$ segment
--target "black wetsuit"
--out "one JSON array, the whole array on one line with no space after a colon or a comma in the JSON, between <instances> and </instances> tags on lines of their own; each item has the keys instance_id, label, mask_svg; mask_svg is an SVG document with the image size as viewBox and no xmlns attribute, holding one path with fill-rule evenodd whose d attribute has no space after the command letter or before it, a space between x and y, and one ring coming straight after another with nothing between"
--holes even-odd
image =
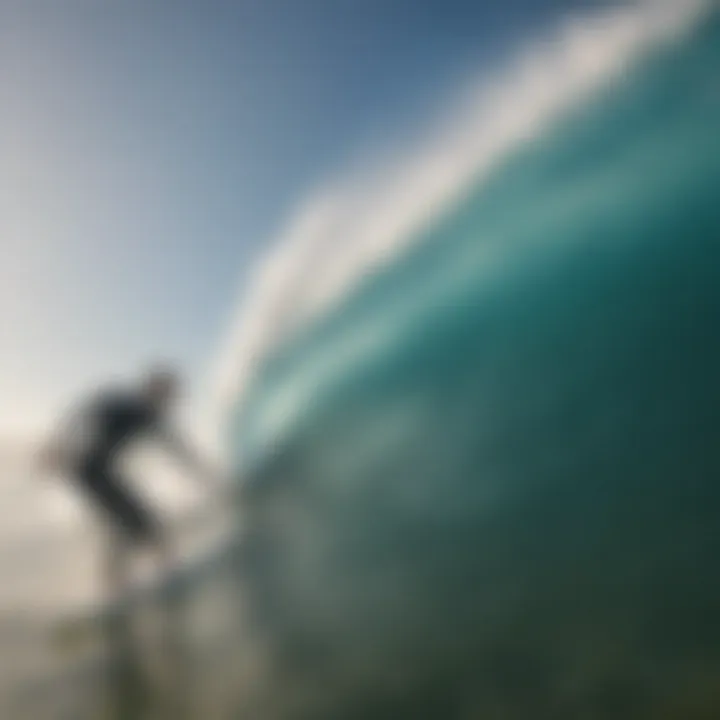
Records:
<instances>
[{"instance_id":1,"label":"black wetsuit","mask_svg":"<svg viewBox=\"0 0 720 720\"><path fill-rule=\"evenodd\" d=\"M159 529L157 520L141 500L130 489L115 466L116 455L132 440L147 433L159 434L163 439L175 442L174 437L165 430L164 424L153 408L140 395L129 392L108 391L100 394L81 411L84 420L82 431L85 442L76 460L73 475L96 508L120 530L135 542L148 542L155 538Z\"/></svg>"}]
</instances>

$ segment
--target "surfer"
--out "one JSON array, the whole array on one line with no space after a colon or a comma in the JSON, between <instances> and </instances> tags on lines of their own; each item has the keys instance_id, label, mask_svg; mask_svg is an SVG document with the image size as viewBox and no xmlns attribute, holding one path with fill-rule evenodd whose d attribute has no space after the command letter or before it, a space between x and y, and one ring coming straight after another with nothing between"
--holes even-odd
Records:
<instances>
[{"instance_id":1,"label":"surfer","mask_svg":"<svg viewBox=\"0 0 720 720\"><path fill-rule=\"evenodd\" d=\"M147 372L136 387L128 389L106 389L97 392L70 415L41 451L39 459L43 469L64 474L71 479L110 529L110 540L104 579L107 592L113 598L126 590L129 581L127 565L131 549L148 549L162 571L169 570L174 558L172 544L157 517L130 488L118 466L118 456L133 443L145 436L154 437L197 476L206 477L210 474L199 458L170 426L170 415L180 390L180 378L171 368L155 367Z\"/></svg>"}]
</instances>

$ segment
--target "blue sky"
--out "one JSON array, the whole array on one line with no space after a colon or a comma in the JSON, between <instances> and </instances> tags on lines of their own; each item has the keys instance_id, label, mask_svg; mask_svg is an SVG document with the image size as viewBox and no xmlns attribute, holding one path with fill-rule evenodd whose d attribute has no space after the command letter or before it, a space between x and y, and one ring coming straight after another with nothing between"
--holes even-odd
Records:
<instances>
[{"instance_id":1,"label":"blue sky","mask_svg":"<svg viewBox=\"0 0 720 720\"><path fill-rule=\"evenodd\" d=\"M77 390L109 374L132 373L136 365L156 356L175 358L195 380L207 369L229 324L247 271L283 226L294 207L312 190L438 111L464 79L487 68L521 39L568 9L601 4L592 0L517 0L498 3L458 0L155 0L0 0L0 429L0 435L29 432Z\"/></svg>"}]
</instances>

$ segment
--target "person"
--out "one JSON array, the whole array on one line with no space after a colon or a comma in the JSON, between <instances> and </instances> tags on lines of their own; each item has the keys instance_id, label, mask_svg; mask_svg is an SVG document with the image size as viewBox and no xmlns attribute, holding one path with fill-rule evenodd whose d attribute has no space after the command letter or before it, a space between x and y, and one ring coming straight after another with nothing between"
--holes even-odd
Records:
<instances>
[{"instance_id":1,"label":"person","mask_svg":"<svg viewBox=\"0 0 720 720\"><path fill-rule=\"evenodd\" d=\"M156 366L145 373L137 387L126 389L106 389L98 391L76 409L40 451L39 460L41 467L48 471L59 472L71 479L111 530L105 570L105 587L110 599L117 597L129 587L128 563L132 549L148 549L161 570L169 570L174 558L172 543L159 520L138 495L132 491L123 475L118 462L120 454L141 438L151 436L177 457L198 476L207 478L212 474L199 458L172 428L170 421L171 412L179 394L181 384L178 375L170 367Z\"/></svg>"}]
</instances>

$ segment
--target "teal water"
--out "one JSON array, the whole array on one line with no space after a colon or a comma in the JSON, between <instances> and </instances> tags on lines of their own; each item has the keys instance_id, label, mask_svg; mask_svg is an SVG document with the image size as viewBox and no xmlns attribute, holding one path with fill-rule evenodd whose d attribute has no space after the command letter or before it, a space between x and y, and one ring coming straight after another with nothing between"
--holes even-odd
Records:
<instances>
[{"instance_id":1,"label":"teal water","mask_svg":"<svg viewBox=\"0 0 720 720\"><path fill-rule=\"evenodd\" d=\"M243 462L247 538L241 562L245 620L253 628L266 660L243 703L265 718L711 718L720 713L720 577L716 568L720 544L720 242L720 17L715 11L693 34L645 59L472 184L458 203L415 238L412 248L275 354L257 379L236 417L233 441Z\"/></svg>"},{"instance_id":2,"label":"teal water","mask_svg":"<svg viewBox=\"0 0 720 720\"><path fill-rule=\"evenodd\" d=\"M720 714L720 532L720 142L720 14L715 10L693 32L627 68L622 78L587 99L470 184L458 202L406 243L408 249L267 359L237 409L229 439L237 457L240 523L230 544L182 570L177 581L114 617L102 612L81 622L86 644L52 649L37 640L36 678L0 682L0 715L14 718L143 719L376 720L715 720ZM20 654L8 650L9 666L22 666Z\"/></svg>"}]
</instances>

